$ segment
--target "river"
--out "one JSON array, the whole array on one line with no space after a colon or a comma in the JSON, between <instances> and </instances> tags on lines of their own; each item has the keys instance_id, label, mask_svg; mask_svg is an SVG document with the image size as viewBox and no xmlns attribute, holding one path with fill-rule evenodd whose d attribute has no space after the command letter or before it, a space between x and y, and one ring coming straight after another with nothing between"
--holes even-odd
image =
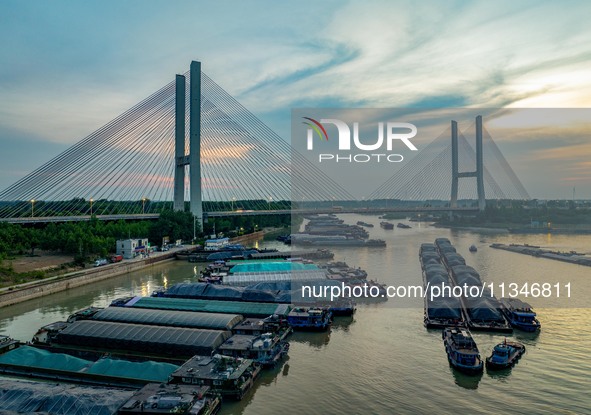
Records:
<instances>
[{"instance_id":1,"label":"river","mask_svg":"<svg viewBox=\"0 0 591 415\"><path fill-rule=\"evenodd\" d=\"M564 289L560 298L526 299L535 307L543 329L537 336L516 331L512 337L526 344L527 352L511 371L471 377L457 373L449 367L439 331L424 329L422 300L390 300L386 302L360 303L354 318L337 318L330 333L296 333L290 339L289 359L282 366L264 373L254 390L240 402L225 402L221 414L269 415L281 414L450 414L455 413L574 414L591 413L591 358L591 329L590 324L591 268L489 248L490 243L526 243L561 250L587 252L591 247L591 235L519 235L439 229L418 223L409 223L413 229L382 230L377 217L348 214L340 216L351 224L361 220L377 225L369 230L371 237L387 240L387 248L334 248L335 258L367 270L369 277L390 285L422 284L417 248L423 242L431 242L438 237L448 237L471 266L480 272L483 281L498 283L550 282L571 285L571 298L566 298ZM88 306L106 306L115 298L130 295L149 295L154 288L193 280L199 268L186 262L175 261L57 294L0 309L0 332L22 340L29 340L41 325L66 318L75 311ZM483 357L489 355L493 346L505 338L500 334L472 333ZM258 241L262 246L286 249L283 245L273 241ZM468 253L471 243L479 247L476 253Z\"/></svg>"}]
</instances>

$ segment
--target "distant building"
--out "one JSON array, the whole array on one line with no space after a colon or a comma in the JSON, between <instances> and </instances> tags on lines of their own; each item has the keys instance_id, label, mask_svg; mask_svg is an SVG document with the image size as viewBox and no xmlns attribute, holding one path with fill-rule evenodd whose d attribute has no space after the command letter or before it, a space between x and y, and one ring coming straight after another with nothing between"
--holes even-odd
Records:
<instances>
[{"instance_id":1,"label":"distant building","mask_svg":"<svg viewBox=\"0 0 591 415\"><path fill-rule=\"evenodd\" d=\"M138 255L138 254L147 252L149 246L147 238L143 238L139 239L133 239L117 240L116 245L116 251L117 255L122 255L126 259L131 259Z\"/></svg>"}]
</instances>

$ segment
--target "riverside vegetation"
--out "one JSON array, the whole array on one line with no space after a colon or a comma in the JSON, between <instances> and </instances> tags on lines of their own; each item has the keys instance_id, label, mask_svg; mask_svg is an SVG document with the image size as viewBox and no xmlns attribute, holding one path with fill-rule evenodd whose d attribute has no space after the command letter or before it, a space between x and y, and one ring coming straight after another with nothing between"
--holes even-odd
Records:
<instances>
[{"instance_id":1,"label":"riverside vegetation","mask_svg":"<svg viewBox=\"0 0 591 415\"><path fill-rule=\"evenodd\" d=\"M51 223L41 226L26 226L18 224L0 223L0 286L6 286L45 278L81 268L97 257L106 257L115 252L115 240L130 238L148 238L152 245L160 245L164 237L168 237L170 241L180 240L189 241L193 240L194 224L197 236L201 237L201 229L190 212L175 212L171 210L164 210L158 220L104 222L94 217L88 222ZM248 233L264 227L281 227L289 225L291 220L290 215L268 215L266 216L247 216L210 219L205 226L205 234L211 234L215 223L216 232L223 232L231 236L235 233ZM16 272L11 261L17 257L34 256L36 250L64 254L72 257L72 261L49 269L37 270L26 272Z\"/></svg>"}]
</instances>

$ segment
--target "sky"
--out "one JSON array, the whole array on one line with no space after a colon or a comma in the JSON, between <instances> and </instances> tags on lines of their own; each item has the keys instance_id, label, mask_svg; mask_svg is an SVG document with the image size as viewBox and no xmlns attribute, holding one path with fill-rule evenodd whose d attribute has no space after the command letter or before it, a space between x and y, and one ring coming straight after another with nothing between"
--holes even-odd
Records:
<instances>
[{"instance_id":1,"label":"sky","mask_svg":"<svg viewBox=\"0 0 591 415\"><path fill-rule=\"evenodd\" d=\"M353 108L438 108L461 107L506 108L591 108L591 26L587 23L591 12L591 3L583 1L424 1L300 1L296 2L240 1L209 2L199 1L4 1L0 3L0 190L5 188L174 79L174 74L187 72L191 60L200 60L206 73L279 134L289 140L291 109L320 107ZM578 198L591 199L591 149L589 112L577 110L574 122L531 127L527 133L495 136L495 141L531 195L536 198L571 198L574 186ZM500 129L506 121L501 118L493 120Z\"/></svg>"}]
</instances>

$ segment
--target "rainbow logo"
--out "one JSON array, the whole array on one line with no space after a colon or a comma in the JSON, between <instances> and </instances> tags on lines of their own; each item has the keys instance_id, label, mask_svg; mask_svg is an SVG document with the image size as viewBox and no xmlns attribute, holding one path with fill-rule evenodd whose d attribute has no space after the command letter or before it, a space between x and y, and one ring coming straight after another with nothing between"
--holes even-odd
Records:
<instances>
[{"instance_id":1,"label":"rainbow logo","mask_svg":"<svg viewBox=\"0 0 591 415\"><path fill-rule=\"evenodd\" d=\"M302 123L310 127L316 132L320 139L320 140L324 140L328 141L328 137L327 133L325 129L320 122L308 117L302 117L306 120L309 120L310 122L305 121ZM310 133L309 136L310 138Z\"/></svg>"}]
</instances>

